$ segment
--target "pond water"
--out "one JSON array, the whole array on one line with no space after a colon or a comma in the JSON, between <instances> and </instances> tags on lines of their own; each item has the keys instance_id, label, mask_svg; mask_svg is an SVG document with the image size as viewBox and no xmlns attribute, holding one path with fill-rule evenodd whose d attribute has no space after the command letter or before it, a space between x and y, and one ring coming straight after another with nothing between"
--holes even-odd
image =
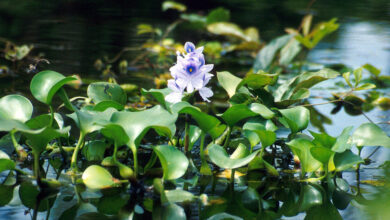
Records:
<instances>
[{"instance_id":1,"label":"pond water","mask_svg":"<svg viewBox=\"0 0 390 220\"><path fill-rule=\"evenodd\" d=\"M0 5L0 37L19 43L34 44L34 53L42 53L51 63L40 66L41 69L49 68L67 75L76 73L85 78L100 78L99 73L92 67L95 60L105 56L112 57L124 47L135 47L142 44L146 38L136 35L136 25L140 23L150 23L162 28L175 20L175 12L161 12L161 2L156 0L144 1L57 1L17 0L1 0ZM327 37L314 49L308 55L308 61L325 65L341 63L356 68L364 64L369 63L382 70L382 74L390 75L390 1L382 0L340 1L339 0L314 2L310 10L315 16L315 21L327 20L337 16L341 25L338 31ZM297 27L306 10L308 1L299 0L283 1L238 1L234 0L224 1L215 0L209 1L189 1L188 6L189 10L206 12L211 9L221 6L231 10L231 20L244 27L253 26L259 27L261 38L266 41L282 34L285 27ZM343 111L331 115L333 104L315 106L317 110L332 119L332 124L325 124L326 131L333 136L339 135L344 127L351 125L356 127L368 121L364 115L352 116ZM390 159L390 151L382 148L372 156L373 163L361 168L361 180L372 180L381 175L376 168L385 161ZM0 78L1 90L5 93L26 90L30 79L8 78ZM30 219L30 215L24 213L25 207L11 206L19 201L12 201L10 205L0 208L0 219ZM134 71L119 79L149 88L153 86L144 79L141 73ZM205 37L179 28L174 34L174 38L183 42L190 40L195 42ZM376 122L390 121L390 112L376 108L365 115ZM341 212L344 219L361 219L365 217L353 204ZM332 86L333 82L319 84L313 95L326 98L331 96L330 90L320 90L321 87ZM352 185L357 185L355 172L345 172L343 176ZM363 157L369 155L374 148L365 148L362 153ZM381 124L382 128L390 134L390 124ZM325 99L320 98L310 100L311 103L323 103ZM288 219L304 219L304 213ZM216 66L216 70L225 68L222 66ZM362 185L363 188L370 188L370 185ZM382 91L389 93L389 88ZM312 126L311 130L319 130ZM130 53L129 57L137 55Z\"/></svg>"}]
</instances>

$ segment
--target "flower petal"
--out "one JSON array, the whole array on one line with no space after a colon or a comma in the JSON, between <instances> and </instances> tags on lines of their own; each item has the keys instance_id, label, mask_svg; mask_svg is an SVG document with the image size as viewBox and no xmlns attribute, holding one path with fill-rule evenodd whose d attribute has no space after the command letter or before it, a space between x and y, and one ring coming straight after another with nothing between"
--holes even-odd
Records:
<instances>
[{"instance_id":1,"label":"flower petal","mask_svg":"<svg viewBox=\"0 0 390 220\"><path fill-rule=\"evenodd\" d=\"M180 102L183 96L183 94L178 92L173 92L169 94L165 97L165 99L166 101L171 103L175 103Z\"/></svg>"},{"instance_id":2,"label":"flower petal","mask_svg":"<svg viewBox=\"0 0 390 220\"><path fill-rule=\"evenodd\" d=\"M208 65L203 65L200 70L201 71L207 73L211 71L213 69L214 65L212 64L206 64Z\"/></svg>"},{"instance_id":3,"label":"flower petal","mask_svg":"<svg viewBox=\"0 0 390 220\"><path fill-rule=\"evenodd\" d=\"M200 89L199 92L200 95L204 101L210 102L210 100L208 98L213 96L213 93L211 89L206 87L204 87Z\"/></svg>"},{"instance_id":4,"label":"flower petal","mask_svg":"<svg viewBox=\"0 0 390 220\"><path fill-rule=\"evenodd\" d=\"M191 42L186 42L184 46L185 51L188 53L194 52L195 50L195 45Z\"/></svg>"}]
</instances>

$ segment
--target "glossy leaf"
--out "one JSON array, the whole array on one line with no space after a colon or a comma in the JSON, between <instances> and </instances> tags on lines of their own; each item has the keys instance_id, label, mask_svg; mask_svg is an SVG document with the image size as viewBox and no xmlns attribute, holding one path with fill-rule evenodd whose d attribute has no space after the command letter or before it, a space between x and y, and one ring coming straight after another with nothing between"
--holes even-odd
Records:
<instances>
[{"instance_id":1,"label":"glossy leaf","mask_svg":"<svg viewBox=\"0 0 390 220\"><path fill-rule=\"evenodd\" d=\"M311 208L322 204L323 200L322 192L316 187L320 187L321 186L316 186L309 184L303 186L302 185L299 199L298 204L300 204L300 210L303 211L309 210Z\"/></svg>"},{"instance_id":2,"label":"glossy leaf","mask_svg":"<svg viewBox=\"0 0 390 220\"><path fill-rule=\"evenodd\" d=\"M186 156L180 151L174 147L169 145L160 145L153 148L154 152L156 153L160 160L163 170L164 173L163 178L167 180L170 180L179 178L183 175L184 175L186 171L189 164L189 162Z\"/></svg>"},{"instance_id":3,"label":"glossy leaf","mask_svg":"<svg viewBox=\"0 0 390 220\"><path fill-rule=\"evenodd\" d=\"M130 140L125 131L120 125L116 124L108 123L107 125L106 123L100 131L104 136L110 139L115 141L117 144L119 146L127 144L129 141Z\"/></svg>"},{"instance_id":4,"label":"glossy leaf","mask_svg":"<svg viewBox=\"0 0 390 220\"><path fill-rule=\"evenodd\" d=\"M233 159L228 155L224 148L218 145L214 144L213 144L207 148L208 150L208 155L211 161L212 162L218 166L227 169L233 169L241 167L246 165L250 163L256 156L259 151L256 151L244 157Z\"/></svg>"},{"instance_id":5,"label":"glossy leaf","mask_svg":"<svg viewBox=\"0 0 390 220\"><path fill-rule=\"evenodd\" d=\"M310 152L311 148L316 147L313 143L308 140L301 138L297 138L285 144L287 144L293 152L300 160L302 173L311 172L313 172L320 168L321 164L312 156Z\"/></svg>"},{"instance_id":6,"label":"glossy leaf","mask_svg":"<svg viewBox=\"0 0 390 220\"><path fill-rule=\"evenodd\" d=\"M365 162L359 156L355 154L351 151L349 150L347 150L342 153L339 153L335 154L334 159L334 164L337 172L338 171L342 171L350 168L360 163L361 163Z\"/></svg>"},{"instance_id":7,"label":"glossy leaf","mask_svg":"<svg viewBox=\"0 0 390 220\"><path fill-rule=\"evenodd\" d=\"M169 108L168 104L165 100L165 96L167 96L172 91L168 88L164 88L166 89L152 89L148 90L142 89L141 91L142 95L147 96L151 96L159 102L160 104L161 105L167 109Z\"/></svg>"},{"instance_id":8,"label":"glossy leaf","mask_svg":"<svg viewBox=\"0 0 390 220\"><path fill-rule=\"evenodd\" d=\"M122 105L125 105L127 100L127 96L123 89L117 84L105 82L97 82L89 85L87 91L88 97L91 98L94 103L97 104L103 101L113 101L118 103Z\"/></svg>"},{"instance_id":9,"label":"glossy leaf","mask_svg":"<svg viewBox=\"0 0 390 220\"><path fill-rule=\"evenodd\" d=\"M190 202L197 198L197 197L192 194L193 193L184 190L178 189L174 189L176 190L166 190L165 193L166 197L168 202L174 203L179 202Z\"/></svg>"},{"instance_id":10,"label":"glossy leaf","mask_svg":"<svg viewBox=\"0 0 390 220\"><path fill-rule=\"evenodd\" d=\"M124 129L129 139L128 146L138 146L141 140L148 130L152 128L160 135L166 136L170 138L174 134L176 130L175 122L178 114L172 114L167 111L160 106L156 106L152 108L147 110L136 112L115 112L112 116L110 121L119 125Z\"/></svg>"},{"instance_id":11,"label":"glossy leaf","mask_svg":"<svg viewBox=\"0 0 390 220\"><path fill-rule=\"evenodd\" d=\"M1 194L0 201L0 207L7 205L12 199L13 197L13 193L14 191L13 186L10 186L1 184L0 187L0 196Z\"/></svg>"},{"instance_id":12,"label":"glossy leaf","mask_svg":"<svg viewBox=\"0 0 390 220\"><path fill-rule=\"evenodd\" d=\"M207 26L207 30L211 33L217 35L231 36L245 41L250 41L251 39L247 36L245 34L243 30L237 25L233 23L227 22L217 22L210 24Z\"/></svg>"},{"instance_id":13,"label":"glossy leaf","mask_svg":"<svg viewBox=\"0 0 390 220\"><path fill-rule=\"evenodd\" d=\"M210 134L211 137L215 139L216 138L220 136L224 131L226 127L225 125L221 124L221 122L216 118L212 116L202 112L197 108L193 106L186 102L179 102L172 106L171 111L175 113L184 114L189 114L197 123L199 128L200 128L206 133Z\"/></svg>"},{"instance_id":14,"label":"glossy leaf","mask_svg":"<svg viewBox=\"0 0 390 220\"><path fill-rule=\"evenodd\" d=\"M310 112L307 108L299 106L292 108L279 110L291 131L293 133L295 133L301 131L307 127L310 119Z\"/></svg>"},{"instance_id":15,"label":"glossy leaf","mask_svg":"<svg viewBox=\"0 0 390 220\"><path fill-rule=\"evenodd\" d=\"M19 95L9 95L2 97L0 100L0 118L16 120L23 122L25 122L30 119L32 115L33 107L31 103L28 99L23 96Z\"/></svg>"},{"instance_id":16,"label":"glossy leaf","mask_svg":"<svg viewBox=\"0 0 390 220\"><path fill-rule=\"evenodd\" d=\"M334 153L330 149L323 147L313 146L310 150L311 155L317 160L321 162L323 165L327 165L331 157Z\"/></svg>"},{"instance_id":17,"label":"glossy leaf","mask_svg":"<svg viewBox=\"0 0 390 220\"><path fill-rule=\"evenodd\" d=\"M173 1L164 1L162 5L162 10L165 11L169 9L172 9L182 12L186 11L186 6L180 3Z\"/></svg>"},{"instance_id":18,"label":"glossy leaf","mask_svg":"<svg viewBox=\"0 0 390 220\"><path fill-rule=\"evenodd\" d=\"M291 63L291 62L301 50L302 48L297 40L293 39L292 39L281 49L280 53L279 64L282 65L286 66Z\"/></svg>"},{"instance_id":19,"label":"glossy leaf","mask_svg":"<svg viewBox=\"0 0 390 220\"><path fill-rule=\"evenodd\" d=\"M103 160L105 151L107 147L107 145L105 142L98 140L88 142L82 149L82 152L85 157L88 161L99 161Z\"/></svg>"},{"instance_id":20,"label":"glossy leaf","mask_svg":"<svg viewBox=\"0 0 390 220\"><path fill-rule=\"evenodd\" d=\"M202 131L199 127L192 125L190 125L189 130L189 150L191 150L198 139L200 138Z\"/></svg>"},{"instance_id":21,"label":"glossy leaf","mask_svg":"<svg viewBox=\"0 0 390 220\"><path fill-rule=\"evenodd\" d=\"M45 70L40 72L35 75L31 81L30 88L32 95L38 100L43 103L50 105L53 97L59 89L65 85L67 83L74 80L78 80L74 77L66 77L59 73L54 71L49 70Z\"/></svg>"},{"instance_id":22,"label":"glossy leaf","mask_svg":"<svg viewBox=\"0 0 390 220\"><path fill-rule=\"evenodd\" d=\"M221 72L217 72L217 76L219 84L223 87L230 97L232 97L236 92L236 90L242 79L238 77L235 76L229 72L225 71Z\"/></svg>"},{"instance_id":23,"label":"glossy leaf","mask_svg":"<svg viewBox=\"0 0 390 220\"><path fill-rule=\"evenodd\" d=\"M352 142L358 146L377 146L390 147L390 138L381 128L376 125L372 123L367 123L363 124L355 130L352 136Z\"/></svg>"},{"instance_id":24,"label":"glossy leaf","mask_svg":"<svg viewBox=\"0 0 390 220\"><path fill-rule=\"evenodd\" d=\"M97 165L90 165L84 172L82 176L82 179L84 183L88 188L95 189L101 189L113 187L118 185L118 184L109 172L105 169L104 168Z\"/></svg>"},{"instance_id":25,"label":"glossy leaf","mask_svg":"<svg viewBox=\"0 0 390 220\"><path fill-rule=\"evenodd\" d=\"M352 146L350 135L351 132L353 128L353 126L349 126L345 128L344 128L341 135L338 137L337 137L336 141L332 147L331 150L335 152L341 153L351 148Z\"/></svg>"},{"instance_id":26,"label":"glossy leaf","mask_svg":"<svg viewBox=\"0 0 390 220\"><path fill-rule=\"evenodd\" d=\"M254 71L256 72L259 70L268 70L271 64L274 59L277 52L290 40L292 36L290 35L284 35L282 36L277 38L268 43L265 47L260 50L255 59L253 67Z\"/></svg>"}]
</instances>

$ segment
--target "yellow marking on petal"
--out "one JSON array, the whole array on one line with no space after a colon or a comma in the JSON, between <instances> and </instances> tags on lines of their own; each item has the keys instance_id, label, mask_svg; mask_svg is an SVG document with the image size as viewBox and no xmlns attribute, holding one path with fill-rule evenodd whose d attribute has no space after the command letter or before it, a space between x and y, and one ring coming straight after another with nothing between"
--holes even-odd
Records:
<instances>
[{"instance_id":1,"label":"yellow marking on petal","mask_svg":"<svg viewBox=\"0 0 390 220\"><path fill-rule=\"evenodd\" d=\"M189 72L192 72L192 68L191 69L190 67Z\"/></svg>"}]
</instances>

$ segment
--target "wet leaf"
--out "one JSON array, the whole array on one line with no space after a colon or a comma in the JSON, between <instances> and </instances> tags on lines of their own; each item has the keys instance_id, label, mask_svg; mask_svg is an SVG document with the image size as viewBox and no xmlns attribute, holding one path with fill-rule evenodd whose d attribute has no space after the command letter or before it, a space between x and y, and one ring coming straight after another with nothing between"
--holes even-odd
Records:
<instances>
[{"instance_id":1,"label":"wet leaf","mask_svg":"<svg viewBox=\"0 0 390 220\"><path fill-rule=\"evenodd\" d=\"M82 179L84 183L88 188L95 189L102 189L107 188L114 187L118 185L114 180L114 179L110 173L105 169L104 168L97 165L90 165L84 172L82 176Z\"/></svg>"},{"instance_id":2,"label":"wet leaf","mask_svg":"<svg viewBox=\"0 0 390 220\"><path fill-rule=\"evenodd\" d=\"M30 88L32 95L39 101L46 104L51 105L51 102L53 97L60 88L62 87L67 83L74 80L78 79L74 77L66 77L61 74L54 71L49 70L45 70L40 72L35 75L31 81Z\"/></svg>"},{"instance_id":3,"label":"wet leaf","mask_svg":"<svg viewBox=\"0 0 390 220\"><path fill-rule=\"evenodd\" d=\"M32 115L33 107L31 103L28 99L23 96L19 95L9 95L2 97L0 100L0 117L6 119L19 120L17 121L25 122L30 119Z\"/></svg>"},{"instance_id":4,"label":"wet leaf","mask_svg":"<svg viewBox=\"0 0 390 220\"><path fill-rule=\"evenodd\" d=\"M211 161L218 166L227 169L233 169L241 167L246 165L250 163L256 156L259 151L256 151L251 154L247 155L247 156L236 159L232 159L227 153L224 148L218 145L214 144L208 147L208 155Z\"/></svg>"},{"instance_id":5,"label":"wet leaf","mask_svg":"<svg viewBox=\"0 0 390 220\"><path fill-rule=\"evenodd\" d=\"M186 171L189 164L189 162L186 156L180 151L174 147L173 146L165 145L160 145L153 148L154 152L156 153L160 160L163 170L163 174L164 172L163 178L166 180L170 180L179 178L183 175L184 175Z\"/></svg>"},{"instance_id":6,"label":"wet leaf","mask_svg":"<svg viewBox=\"0 0 390 220\"><path fill-rule=\"evenodd\" d=\"M355 130L352 136L352 142L358 146L377 146L390 147L390 138L381 128L376 125L372 123L367 123L363 124Z\"/></svg>"}]
</instances>

